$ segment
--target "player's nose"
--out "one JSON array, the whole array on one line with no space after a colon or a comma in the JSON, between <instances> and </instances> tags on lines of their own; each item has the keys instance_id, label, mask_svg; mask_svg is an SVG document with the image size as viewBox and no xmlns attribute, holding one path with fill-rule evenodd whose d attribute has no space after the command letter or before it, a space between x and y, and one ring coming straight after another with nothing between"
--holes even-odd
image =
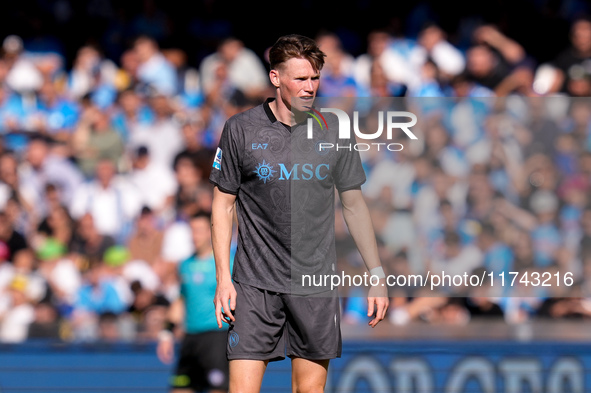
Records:
<instances>
[{"instance_id":1,"label":"player's nose","mask_svg":"<svg viewBox=\"0 0 591 393\"><path fill-rule=\"evenodd\" d=\"M307 79L305 84L304 85L304 90L308 93L314 93L314 83L311 79Z\"/></svg>"}]
</instances>

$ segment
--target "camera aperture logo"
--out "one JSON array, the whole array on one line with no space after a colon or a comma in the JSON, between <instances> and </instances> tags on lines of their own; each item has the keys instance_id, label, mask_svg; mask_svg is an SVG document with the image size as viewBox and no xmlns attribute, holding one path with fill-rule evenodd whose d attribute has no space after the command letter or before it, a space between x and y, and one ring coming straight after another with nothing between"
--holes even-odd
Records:
<instances>
[{"instance_id":1,"label":"camera aperture logo","mask_svg":"<svg viewBox=\"0 0 591 393\"><path fill-rule=\"evenodd\" d=\"M306 112L308 114L315 119L320 126L322 131L323 130L324 130L323 124L321 122L319 118L321 118L328 131L328 125L325 118L324 117L319 111L314 108L310 106L308 106L304 108L311 110ZM310 135L309 132L308 135Z\"/></svg>"},{"instance_id":2,"label":"camera aperture logo","mask_svg":"<svg viewBox=\"0 0 591 393\"><path fill-rule=\"evenodd\" d=\"M322 113L333 113L338 118L338 139L351 140L351 128L358 139L371 141L381 137L385 128L387 140L392 140L394 134L394 130L401 130L409 139L414 140L418 139L411 129L417 122L417 118L414 113L406 111L377 111L378 126L376 131L370 133L364 132L360 129L359 112L354 110L352 125L349 115L344 110L336 108L321 108L320 111L311 107L305 107L311 111L305 112L312 117L308 118L307 127L307 138L312 140L314 135L313 124L314 119L320 126L321 130L328 129L328 124ZM325 152L332 149L341 150L347 150L366 151L374 147L378 149L385 148L391 151L399 151L403 149L403 145L399 143L388 143L382 142L360 143L338 144L327 142L320 142L315 145L318 152ZM402 119L407 119L407 121L399 121Z\"/></svg>"}]
</instances>

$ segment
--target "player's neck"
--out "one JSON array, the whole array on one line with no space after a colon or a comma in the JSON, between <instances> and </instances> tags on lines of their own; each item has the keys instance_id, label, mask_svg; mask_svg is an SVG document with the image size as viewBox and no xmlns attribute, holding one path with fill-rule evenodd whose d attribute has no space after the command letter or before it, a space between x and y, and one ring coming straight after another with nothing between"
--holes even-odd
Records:
<instances>
[{"instance_id":1,"label":"player's neck","mask_svg":"<svg viewBox=\"0 0 591 393\"><path fill-rule=\"evenodd\" d=\"M278 121L289 126L292 126L294 122L292 113L290 108L288 108L282 100L280 94L276 94L276 99L269 103L269 107Z\"/></svg>"}]
</instances>

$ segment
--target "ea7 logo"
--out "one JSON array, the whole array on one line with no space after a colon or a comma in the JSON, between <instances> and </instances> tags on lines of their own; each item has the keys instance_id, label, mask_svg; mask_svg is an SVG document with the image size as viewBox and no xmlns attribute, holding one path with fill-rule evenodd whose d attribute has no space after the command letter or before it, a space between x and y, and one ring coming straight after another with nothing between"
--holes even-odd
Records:
<instances>
[{"instance_id":1,"label":"ea7 logo","mask_svg":"<svg viewBox=\"0 0 591 393\"><path fill-rule=\"evenodd\" d=\"M267 149L268 145L268 143L252 143L251 148L252 150L263 149Z\"/></svg>"},{"instance_id":2,"label":"ea7 logo","mask_svg":"<svg viewBox=\"0 0 591 393\"><path fill-rule=\"evenodd\" d=\"M386 118L386 125L387 139L392 139L393 129L401 129L409 138L414 140L418 139L414 133L409 129L417 123L417 118L415 114L405 111L386 111L385 116L383 111L378 111L378 130L372 133L363 133L359 128L359 116L358 111L353 111L353 128L355 135L361 139L375 139L381 136L384 130L384 118ZM334 114L338 117L339 139L347 139L351 138L351 122L348 114L343 110L336 108L321 108L319 112L329 112ZM313 120L309 118L307 124L307 139L313 139ZM402 122L394 120L407 117L411 121Z\"/></svg>"}]
</instances>

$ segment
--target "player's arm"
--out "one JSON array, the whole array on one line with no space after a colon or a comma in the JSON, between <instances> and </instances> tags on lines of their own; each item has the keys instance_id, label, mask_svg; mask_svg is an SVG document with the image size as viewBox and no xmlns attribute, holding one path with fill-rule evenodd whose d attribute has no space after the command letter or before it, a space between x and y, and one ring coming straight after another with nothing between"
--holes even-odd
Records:
<instances>
[{"instance_id":1,"label":"player's arm","mask_svg":"<svg viewBox=\"0 0 591 393\"><path fill-rule=\"evenodd\" d=\"M167 314L167 320L165 328L160 332L158 338L157 353L158 357L162 362L167 364L171 363L174 357L174 333L175 327L180 325L182 323L184 316L184 301L182 296L179 296L169 307Z\"/></svg>"},{"instance_id":2,"label":"player's arm","mask_svg":"<svg viewBox=\"0 0 591 393\"><path fill-rule=\"evenodd\" d=\"M389 305L389 301L386 284L385 275L380 262L375 234L369 212L361 191L359 187L341 192L340 197L343 208L343 215L350 233L370 273L379 277L379 284L370 288L368 294L368 316L373 316L375 311L375 318L369 322L370 327L374 327L384 318Z\"/></svg>"},{"instance_id":3,"label":"player's arm","mask_svg":"<svg viewBox=\"0 0 591 393\"><path fill-rule=\"evenodd\" d=\"M235 320L232 312L235 308L236 300L236 292L232 282L230 266L232 229L236 196L222 191L216 186L214 190L212 206L212 242L216 268L216 278L217 282L216 293L214 299L215 310L218 327L222 328L222 320L228 323Z\"/></svg>"}]
</instances>

